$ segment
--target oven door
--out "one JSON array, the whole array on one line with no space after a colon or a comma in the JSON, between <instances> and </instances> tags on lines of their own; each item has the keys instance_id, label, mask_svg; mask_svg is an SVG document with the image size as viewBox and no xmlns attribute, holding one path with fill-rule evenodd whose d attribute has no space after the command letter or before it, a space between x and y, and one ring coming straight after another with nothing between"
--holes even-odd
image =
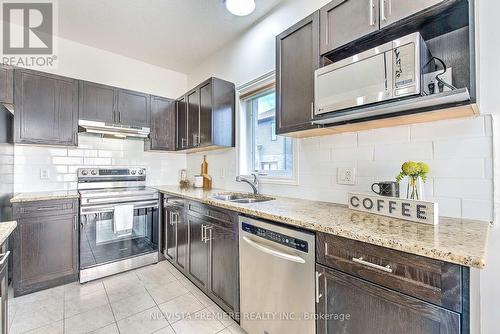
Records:
<instances>
[{"instance_id":1,"label":"oven door","mask_svg":"<svg viewBox=\"0 0 500 334\"><path fill-rule=\"evenodd\" d=\"M82 206L80 212L80 269L84 269L152 252L158 252L159 228L159 207L157 199L153 201L140 201L129 203L134 206L133 211L133 226L130 232L126 233L116 232L114 226L114 206L111 204L103 204L87 206Z\"/></svg>"}]
</instances>

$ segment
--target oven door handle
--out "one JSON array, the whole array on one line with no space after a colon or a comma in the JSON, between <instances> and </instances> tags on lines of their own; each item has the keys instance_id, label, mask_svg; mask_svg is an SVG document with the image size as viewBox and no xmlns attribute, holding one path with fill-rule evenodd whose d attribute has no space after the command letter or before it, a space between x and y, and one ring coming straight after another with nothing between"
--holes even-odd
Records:
<instances>
[{"instance_id":1,"label":"oven door handle","mask_svg":"<svg viewBox=\"0 0 500 334\"><path fill-rule=\"evenodd\" d=\"M151 195L143 195L139 196L133 196L117 197L109 198L111 197L99 198L82 198L82 201L84 205L89 204L89 205L94 204L107 204L117 202L128 202L126 201L133 202L150 200L154 200L157 201L157 196Z\"/></svg>"},{"instance_id":2,"label":"oven door handle","mask_svg":"<svg viewBox=\"0 0 500 334\"><path fill-rule=\"evenodd\" d=\"M110 212L114 212L114 205L106 204L102 205L82 206L81 205L80 212L82 215L86 214L101 213ZM121 203L116 205L125 204L133 204L135 209L155 208L159 208L159 204L158 201L148 201L146 202Z\"/></svg>"}]
</instances>

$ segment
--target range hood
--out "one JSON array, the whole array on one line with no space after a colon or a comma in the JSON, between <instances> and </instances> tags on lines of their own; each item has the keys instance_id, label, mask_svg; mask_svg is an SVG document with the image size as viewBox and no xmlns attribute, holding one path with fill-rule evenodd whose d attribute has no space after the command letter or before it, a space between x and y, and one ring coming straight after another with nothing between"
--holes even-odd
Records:
<instances>
[{"instance_id":1,"label":"range hood","mask_svg":"<svg viewBox=\"0 0 500 334\"><path fill-rule=\"evenodd\" d=\"M79 126L79 132L84 132L93 134L97 134L108 137L123 138L140 138L144 139L149 137L150 132L150 128L144 127L138 127L115 124L102 122L79 120L78 124Z\"/></svg>"}]
</instances>

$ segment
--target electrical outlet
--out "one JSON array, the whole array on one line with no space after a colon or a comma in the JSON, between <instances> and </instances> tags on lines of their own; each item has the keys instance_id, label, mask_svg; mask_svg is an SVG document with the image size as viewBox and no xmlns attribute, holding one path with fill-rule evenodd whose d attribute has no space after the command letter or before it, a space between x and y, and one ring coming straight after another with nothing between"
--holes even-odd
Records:
<instances>
[{"instance_id":1,"label":"electrical outlet","mask_svg":"<svg viewBox=\"0 0 500 334\"><path fill-rule=\"evenodd\" d=\"M442 70L439 70L434 72L425 74L423 76L423 88L425 93L429 95L432 93L429 90L429 85L431 82L435 84L435 89L434 94L439 93L438 83L436 79L436 75L442 74ZM451 67L447 68L447 72L444 74L440 75L440 78L450 85L452 85L452 74L453 72ZM451 89L445 86L443 90L444 92L448 91L452 90Z\"/></svg>"},{"instance_id":2,"label":"electrical outlet","mask_svg":"<svg viewBox=\"0 0 500 334\"><path fill-rule=\"evenodd\" d=\"M356 185L355 168L338 168L337 171L337 183L343 185Z\"/></svg>"},{"instance_id":3,"label":"electrical outlet","mask_svg":"<svg viewBox=\"0 0 500 334\"><path fill-rule=\"evenodd\" d=\"M46 180L50 179L50 170L48 169L41 168L40 171L40 179L42 180Z\"/></svg>"}]
</instances>

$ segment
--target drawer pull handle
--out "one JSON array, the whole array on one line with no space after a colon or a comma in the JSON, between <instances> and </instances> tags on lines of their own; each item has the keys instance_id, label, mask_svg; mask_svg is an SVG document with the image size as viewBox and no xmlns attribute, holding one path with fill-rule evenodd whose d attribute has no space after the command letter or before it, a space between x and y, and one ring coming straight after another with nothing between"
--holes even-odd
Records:
<instances>
[{"instance_id":1,"label":"drawer pull handle","mask_svg":"<svg viewBox=\"0 0 500 334\"><path fill-rule=\"evenodd\" d=\"M353 262L367 266L373 268L381 270L385 272L392 273L393 271L393 269L389 266L391 265L384 266L378 265L364 260L363 257L358 258L354 258L353 256L352 260Z\"/></svg>"}]
</instances>

